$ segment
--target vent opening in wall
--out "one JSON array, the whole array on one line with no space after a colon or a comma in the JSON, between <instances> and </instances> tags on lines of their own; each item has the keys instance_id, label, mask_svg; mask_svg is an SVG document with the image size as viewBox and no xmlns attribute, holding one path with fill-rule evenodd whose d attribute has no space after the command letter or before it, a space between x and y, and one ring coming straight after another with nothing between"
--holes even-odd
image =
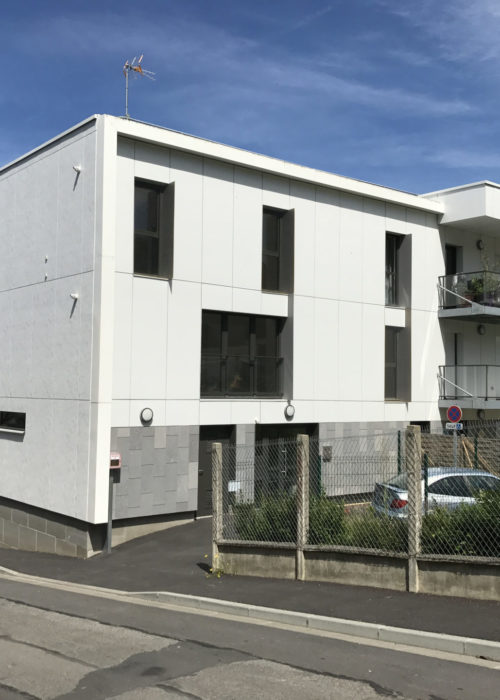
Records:
<instances>
[{"instance_id":1,"label":"vent opening in wall","mask_svg":"<svg viewBox=\"0 0 500 700\"><path fill-rule=\"evenodd\" d=\"M0 411L0 431L8 432L23 433L25 432L26 418L26 414L19 412Z\"/></svg>"}]
</instances>

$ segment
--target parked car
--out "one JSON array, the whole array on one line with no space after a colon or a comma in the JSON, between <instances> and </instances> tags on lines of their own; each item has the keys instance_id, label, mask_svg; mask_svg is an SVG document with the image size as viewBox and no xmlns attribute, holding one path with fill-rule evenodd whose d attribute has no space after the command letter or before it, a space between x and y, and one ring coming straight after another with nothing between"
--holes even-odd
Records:
<instances>
[{"instance_id":1,"label":"parked car","mask_svg":"<svg viewBox=\"0 0 500 700\"><path fill-rule=\"evenodd\" d=\"M488 472L479 470L459 468L439 467L430 467L428 473L427 510L439 507L453 509L462 504L474 505L479 492L487 490L500 490L500 478ZM371 505L378 514L399 518L407 518L408 512L407 473L402 473L386 483L376 483ZM424 472L422 470L422 500L424 505L425 495Z\"/></svg>"}]
</instances>

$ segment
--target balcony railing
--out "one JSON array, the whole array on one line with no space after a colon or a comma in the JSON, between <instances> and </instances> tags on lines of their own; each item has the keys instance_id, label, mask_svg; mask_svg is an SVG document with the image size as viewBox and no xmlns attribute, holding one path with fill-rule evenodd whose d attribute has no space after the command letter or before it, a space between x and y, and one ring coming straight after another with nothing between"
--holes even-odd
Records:
<instances>
[{"instance_id":1,"label":"balcony railing","mask_svg":"<svg viewBox=\"0 0 500 700\"><path fill-rule=\"evenodd\" d=\"M448 365L439 367L440 391L440 400L454 400L466 398L478 398L488 400L500 400L500 365Z\"/></svg>"},{"instance_id":2,"label":"balcony railing","mask_svg":"<svg viewBox=\"0 0 500 700\"><path fill-rule=\"evenodd\" d=\"M281 370L283 358L279 357L261 356L250 357L238 355L212 355L203 355L201 359L201 397L282 397L282 385Z\"/></svg>"},{"instance_id":3,"label":"balcony railing","mask_svg":"<svg viewBox=\"0 0 500 700\"><path fill-rule=\"evenodd\" d=\"M469 307L474 303L481 305L500 308L500 273L482 270L477 272L459 273L439 277L439 303L440 309L450 309L464 307Z\"/></svg>"}]
</instances>

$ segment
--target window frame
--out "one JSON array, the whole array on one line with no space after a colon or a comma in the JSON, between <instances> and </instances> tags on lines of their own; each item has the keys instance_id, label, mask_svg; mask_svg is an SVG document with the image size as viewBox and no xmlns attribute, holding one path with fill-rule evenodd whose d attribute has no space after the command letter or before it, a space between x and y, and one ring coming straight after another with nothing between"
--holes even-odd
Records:
<instances>
[{"instance_id":1,"label":"window frame","mask_svg":"<svg viewBox=\"0 0 500 700\"><path fill-rule=\"evenodd\" d=\"M202 372L200 376L200 398L279 398L283 397L282 376L283 357L281 355L281 336L285 320L279 317L249 314L242 314L230 312L220 312L206 309L202 311L202 337L201 358L202 364L205 359L219 360L220 391L204 392L202 384ZM249 321L248 344L248 353L229 354L229 333L228 326L231 315L245 318ZM272 319L275 324L276 332L275 338L276 344L276 355L257 355L257 336L256 327L258 318ZM228 360L238 358L249 363L249 391L232 391L228 389L229 379L227 372ZM204 314L218 315L220 319L220 352L204 352L203 345ZM256 367L258 359L273 359L276 363L276 391L257 391L257 381Z\"/></svg>"},{"instance_id":2,"label":"window frame","mask_svg":"<svg viewBox=\"0 0 500 700\"><path fill-rule=\"evenodd\" d=\"M143 178L134 178L134 211L133 234L133 276L165 280L172 279L173 275L174 233L174 218L175 184L150 180ZM156 209L157 226L155 232L137 227L137 222L135 209L136 205L136 195L137 189L153 191L157 194ZM154 239L158 240L157 261L157 272L138 271L136 258L137 242L139 238L146 239Z\"/></svg>"},{"instance_id":3,"label":"window frame","mask_svg":"<svg viewBox=\"0 0 500 700\"><path fill-rule=\"evenodd\" d=\"M261 286L262 291L267 293L290 294L294 292L294 243L295 213L293 209L285 210L270 206L264 205L262 211ZM277 245L275 249L265 248L265 215L273 215L277 224ZM264 282L265 274L264 258L277 259L277 286L265 286Z\"/></svg>"}]
</instances>

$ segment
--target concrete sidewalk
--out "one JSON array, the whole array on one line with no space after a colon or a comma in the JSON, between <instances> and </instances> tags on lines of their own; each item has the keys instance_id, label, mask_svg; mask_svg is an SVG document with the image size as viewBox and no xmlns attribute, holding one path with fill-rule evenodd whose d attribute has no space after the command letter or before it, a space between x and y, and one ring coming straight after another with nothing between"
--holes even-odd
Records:
<instances>
[{"instance_id":1,"label":"concrete sidewalk","mask_svg":"<svg viewBox=\"0 0 500 700\"><path fill-rule=\"evenodd\" d=\"M203 519L129 542L113 550L111 555L100 554L88 560L82 560L0 548L0 566L32 575L126 591L167 591L265 607L410 629L500 642L500 602L405 593L370 587L247 577L223 576L219 579L208 574L211 545L211 519Z\"/></svg>"}]
</instances>

